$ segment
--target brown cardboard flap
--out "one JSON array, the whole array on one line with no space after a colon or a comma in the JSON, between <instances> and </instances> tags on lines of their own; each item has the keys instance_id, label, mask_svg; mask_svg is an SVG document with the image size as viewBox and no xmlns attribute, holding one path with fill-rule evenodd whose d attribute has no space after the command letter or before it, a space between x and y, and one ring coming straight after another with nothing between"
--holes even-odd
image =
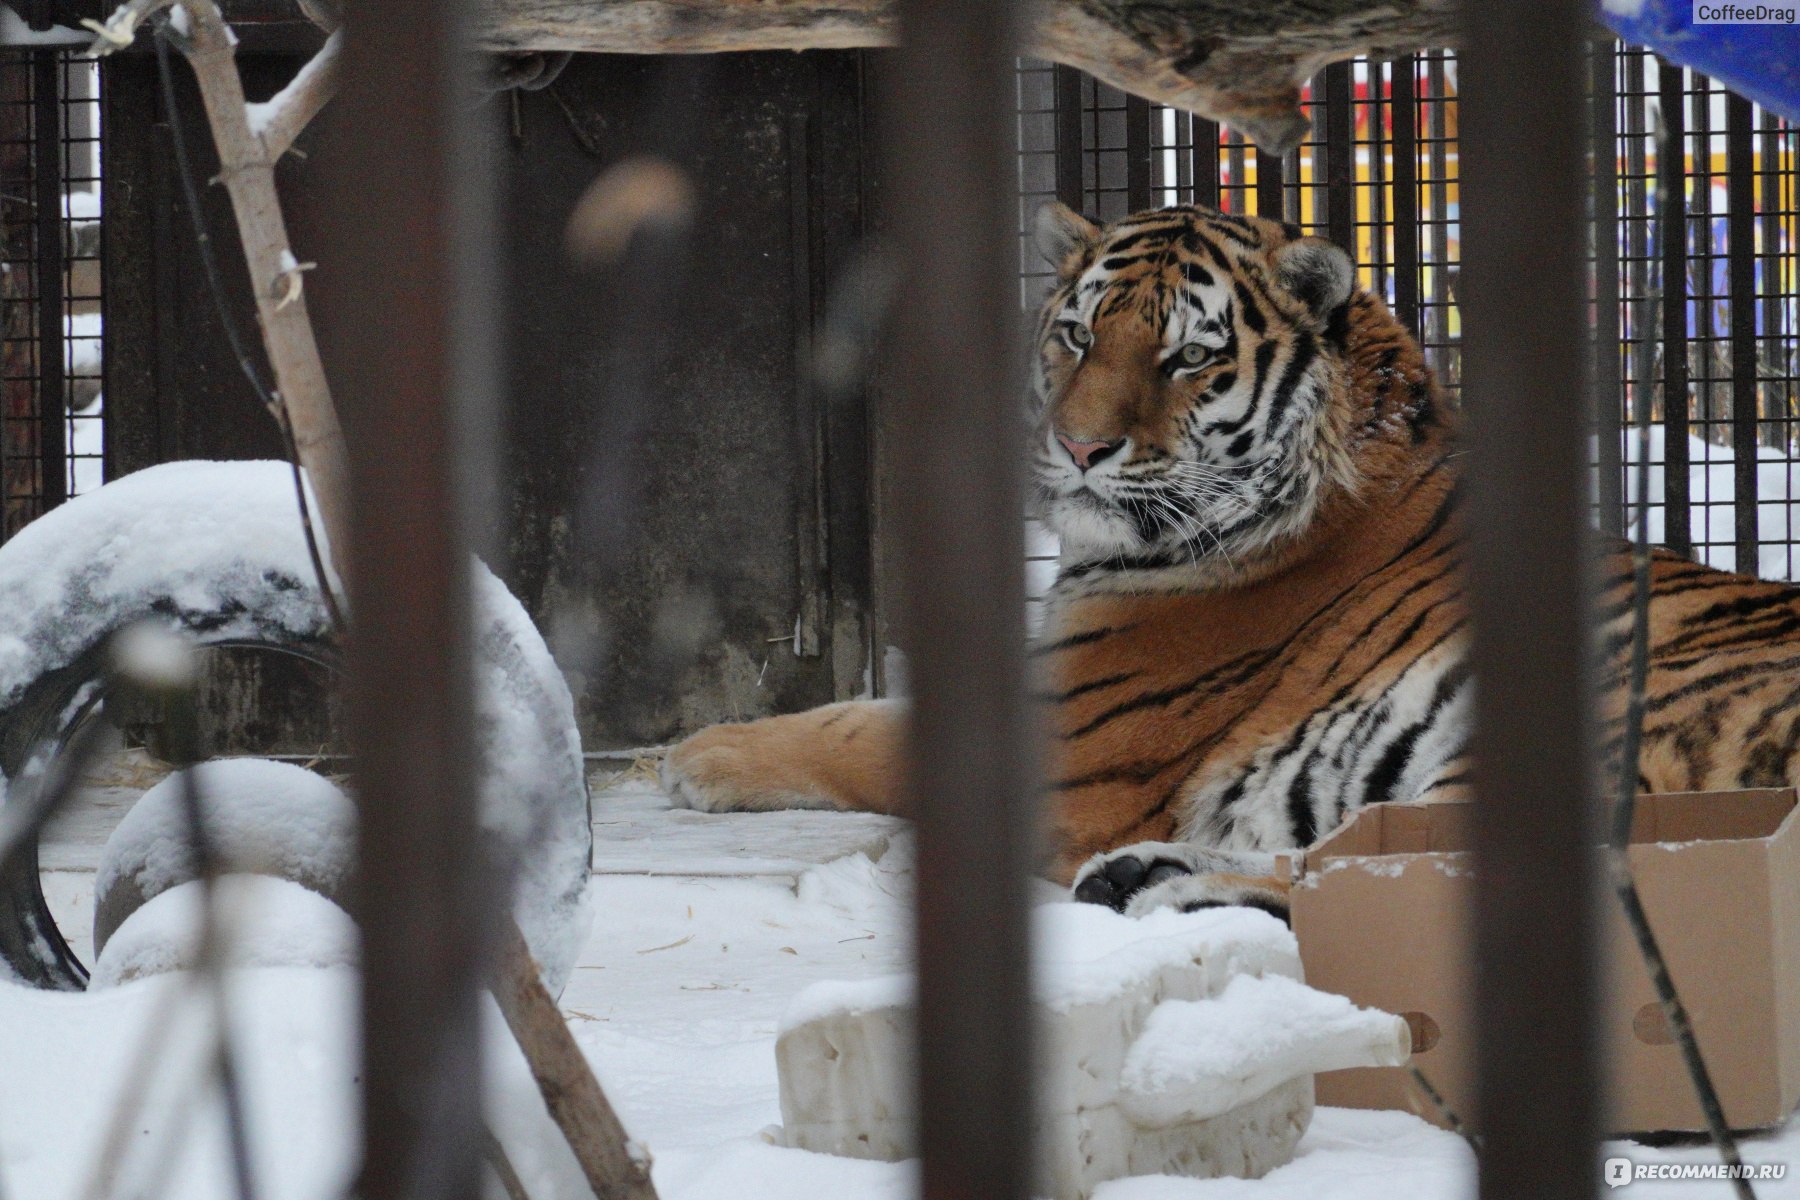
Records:
<instances>
[{"instance_id":1,"label":"brown cardboard flap","mask_svg":"<svg viewBox=\"0 0 1800 1200\"><path fill-rule=\"evenodd\" d=\"M1463 852L1471 849L1471 808L1467 802L1382 804L1359 811L1337 830L1307 851L1304 860L1306 870L1315 870L1330 859L1376 857L1389 855Z\"/></svg>"},{"instance_id":2,"label":"brown cardboard flap","mask_svg":"<svg viewBox=\"0 0 1800 1200\"><path fill-rule=\"evenodd\" d=\"M1710 792L1645 794L1637 799L1631 840L1633 844L1739 841L1772 837L1795 815L1797 802L1794 788ZM1384 804L1357 811L1343 825L1304 853L1301 870L1314 871L1331 859L1431 853L1464 853L1472 850L1472 805L1465 801L1433 803Z\"/></svg>"},{"instance_id":3,"label":"brown cardboard flap","mask_svg":"<svg viewBox=\"0 0 1800 1200\"><path fill-rule=\"evenodd\" d=\"M1648 794L1640 797L1634 811L1631 843L1747 840L1773 836L1796 808L1796 792L1791 789L1757 789L1729 792Z\"/></svg>"}]
</instances>

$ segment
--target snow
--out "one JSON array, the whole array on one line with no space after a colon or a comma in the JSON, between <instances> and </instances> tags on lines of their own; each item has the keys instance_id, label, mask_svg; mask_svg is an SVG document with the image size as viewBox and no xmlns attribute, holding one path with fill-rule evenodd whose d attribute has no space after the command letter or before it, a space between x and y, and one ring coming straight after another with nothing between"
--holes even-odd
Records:
<instances>
[{"instance_id":1,"label":"snow","mask_svg":"<svg viewBox=\"0 0 1800 1200\"><path fill-rule=\"evenodd\" d=\"M1714 567L1736 570L1734 487L1735 459L1734 450L1690 435L1687 439L1690 468L1690 535L1697 557ZM1800 530L1800 461L1789 461L1784 450L1758 445L1756 479L1759 550L1758 574L1769 579L1791 579L1800 565L1791 561L1788 540ZM1658 424L1650 429L1648 534L1653 544L1663 544L1666 534L1665 486L1666 430ZM1637 493L1635 464L1640 457L1636 430L1627 430L1623 442L1628 519L1635 519Z\"/></svg>"},{"instance_id":2,"label":"snow","mask_svg":"<svg viewBox=\"0 0 1800 1200\"><path fill-rule=\"evenodd\" d=\"M359 937L353 920L335 903L296 883L266 875L228 874L217 879L216 901L232 967L304 966L309 967L354 966L358 959ZM103 989L151 976L196 968L199 958L204 885L195 880L161 892L128 917L107 942L93 967L90 990Z\"/></svg>"},{"instance_id":3,"label":"snow","mask_svg":"<svg viewBox=\"0 0 1800 1200\"><path fill-rule=\"evenodd\" d=\"M1140 1124L1156 1127L1221 1114L1302 1073L1359 1066L1404 1064L1411 1051L1406 1022L1388 1014L1358 1007L1344 997L1315 991L1289 977L1243 975L1232 979L1217 997L1196 1001L1168 1001L1153 1010L1127 1056L1120 1077L1127 1113Z\"/></svg>"},{"instance_id":4,"label":"snow","mask_svg":"<svg viewBox=\"0 0 1800 1200\"><path fill-rule=\"evenodd\" d=\"M180 622L190 625L252 599L274 626L297 638L322 636L326 617L311 586L313 571L300 534L292 483L283 464L180 462L135 473L46 513L0 547L0 611L8 615L0 634L0 706L12 705L30 682L47 671L68 664L103 631L129 622L152 596L167 595ZM222 637L249 636L257 632L245 613L214 628Z\"/></svg>"},{"instance_id":5,"label":"snow","mask_svg":"<svg viewBox=\"0 0 1800 1200\"><path fill-rule=\"evenodd\" d=\"M272 876L301 885L325 897L343 899L355 863L355 806L333 782L300 766L261 759L229 759L210 762L168 777L148 790L124 815L105 843L96 877L96 943L104 947L112 930L136 906L196 877L182 791L190 774L198 784L206 831L224 870Z\"/></svg>"},{"instance_id":6,"label":"snow","mask_svg":"<svg viewBox=\"0 0 1800 1200\"><path fill-rule=\"evenodd\" d=\"M1188 914L1165 908L1138 918L1128 918L1102 905L1059 903L1038 906L1033 912L1035 989L1040 1002L1054 1012L1066 1012L1080 1005L1099 1003L1141 988L1171 967L1200 963L1206 967L1208 988L1223 987L1225 977L1243 972L1272 972L1299 977L1300 967L1297 943L1287 926L1267 913L1244 908L1214 908Z\"/></svg>"},{"instance_id":7,"label":"snow","mask_svg":"<svg viewBox=\"0 0 1800 1200\"><path fill-rule=\"evenodd\" d=\"M0 3L0 46L12 47L31 46L85 46L93 40L92 35L83 31L60 25L52 25L48 30L38 31L34 30L8 6Z\"/></svg>"},{"instance_id":8,"label":"snow","mask_svg":"<svg viewBox=\"0 0 1800 1200\"><path fill-rule=\"evenodd\" d=\"M634 869L595 876L589 895L599 914L560 1004L631 1134L653 1153L656 1184L664 1200L896 1200L916 1194L916 1165L837 1158L771 1145L765 1134L780 1118L774 1044L784 1011L813 982L895 976L909 960L908 906L913 873L905 837L877 856L859 852L788 874L683 877L679 857L645 835ZM0 988L0 1194L37 1200L74 1200L139 1036L184 977L173 975L79 996ZM336 1200L353 1162L355 976L344 969L259 968L231 971L235 1035L247 1077L257 1157L271 1200ZM1473 1157L1463 1141L1407 1114L1320 1108L1290 1162L1257 1181L1141 1177L1102 1184L1094 1200L1466 1200L1473 1195ZM583 1195L509 1041L489 1014L490 1116L533 1197ZM193 1144L183 1151L162 1194L193 1200L229 1200L217 1105L194 1112ZM157 1143L182 1110L178 1088L202 1048L189 1016L174 1034L140 1140ZM1746 1139L1746 1160L1800 1162L1800 1130ZM1615 1142L1604 1149L1646 1162L1711 1162L1704 1146L1661 1150ZM1654 1200L1714 1200L1719 1184L1690 1181L1635 1185ZM624 802L647 824L646 784L633 783L624 800L612 790L595 797L598 821ZM743 843L749 856L774 859L789 828L758 847L745 826L731 825L722 844ZM1757 1185L1761 1200L1800 1200L1800 1178ZM809 813L821 853L843 814Z\"/></svg>"},{"instance_id":9,"label":"snow","mask_svg":"<svg viewBox=\"0 0 1800 1200\"><path fill-rule=\"evenodd\" d=\"M102 215L100 192L82 190L65 193L63 199L63 215L67 219L79 222L98 221Z\"/></svg>"},{"instance_id":10,"label":"snow","mask_svg":"<svg viewBox=\"0 0 1800 1200\"><path fill-rule=\"evenodd\" d=\"M102 353L103 317L100 312L66 314L64 320L66 341L69 348L68 371L73 376L98 376L102 369Z\"/></svg>"},{"instance_id":11,"label":"snow","mask_svg":"<svg viewBox=\"0 0 1800 1200\"><path fill-rule=\"evenodd\" d=\"M170 463L129 475L51 510L0 547L0 710L12 706L38 676L73 662L112 630L147 618L203 634L207 640L316 640L329 631L298 514L290 465L282 462L189 462ZM483 826L500 849L499 864L513 872L514 913L553 991L564 984L591 919L583 900L591 842L584 766L569 688L525 610L492 572L475 562L472 573L478 750L484 764L481 788Z\"/></svg>"}]
</instances>

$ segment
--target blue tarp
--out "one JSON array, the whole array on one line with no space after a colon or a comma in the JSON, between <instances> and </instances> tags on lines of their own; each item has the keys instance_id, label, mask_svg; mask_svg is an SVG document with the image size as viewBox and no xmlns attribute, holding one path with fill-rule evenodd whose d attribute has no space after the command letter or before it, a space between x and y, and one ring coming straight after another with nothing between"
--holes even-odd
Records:
<instances>
[{"instance_id":1,"label":"blue tarp","mask_svg":"<svg viewBox=\"0 0 1800 1200\"><path fill-rule=\"evenodd\" d=\"M1599 15L1623 40L1650 48L1667 59L1701 71L1768 110L1800 122L1800 24L1793 23L1799 0L1643 0L1636 14L1619 11L1636 7L1632 0L1602 0ZM1738 18L1760 8L1763 17L1773 13L1785 16L1787 23L1761 24ZM1695 23L1696 10L1723 11L1718 22Z\"/></svg>"}]
</instances>

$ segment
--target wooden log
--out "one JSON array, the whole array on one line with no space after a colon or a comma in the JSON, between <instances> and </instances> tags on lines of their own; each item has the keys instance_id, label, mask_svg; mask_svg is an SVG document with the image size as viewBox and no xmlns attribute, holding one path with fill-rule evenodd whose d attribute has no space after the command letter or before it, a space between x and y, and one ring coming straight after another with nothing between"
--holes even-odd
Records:
<instances>
[{"instance_id":1,"label":"wooden log","mask_svg":"<svg viewBox=\"0 0 1800 1200\"><path fill-rule=\"evenodd\" d=\"M1308 128L1299 108L1299 87L1327 63L1364 54L1386 57L1453 42L1454 0L1202 0L1045 0L1034 7L1024 52L1085 70L1100 80L1143 97L1225 122L1266 148L1285 152L1298 142ZM488 50L660 53L863 48L891 45L897 33L892 0L482 0L477 9L477 39Z\"/></svg>"}]
</instances>

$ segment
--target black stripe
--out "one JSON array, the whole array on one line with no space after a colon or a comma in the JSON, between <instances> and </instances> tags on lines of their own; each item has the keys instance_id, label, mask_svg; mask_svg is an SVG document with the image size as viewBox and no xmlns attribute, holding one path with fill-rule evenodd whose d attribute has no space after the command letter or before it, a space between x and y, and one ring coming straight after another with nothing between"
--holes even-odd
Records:
<instances>
[{"instance_id":1,"label":"black stripe","mask_svg":"<svg viewBox=\"0 0 1800 1200\"><path fill-rule=\"evenodd\" d=\"M1238 301L1239 310L1246 326L1254 333L1260 335L1264 333L1267 327L1267 322L1264 314L1251 295L1241 276L1233 279L1234 292Z\"/></svg>"},{"instance_id":2,"label":"black stripe","mask_svg":"<svg viewBox=\"0 0 1800 1200\"><path fill-rule=\"evenodd\" d=\"M1317 347L1314 338L1304 331L1299 331L1293 351L1273 394L1267 428L1272 432L1279 430L1283 413L1294 397L1302 376L1317 355Z\"/></svg>"},{"instance_id":3,"label":"black stripe","mask_svg":"<svg viewBox=\"0 0 1800 1200\"><path fill-rule=\"evenodd\" d=\"M1113 635L1135 629L1138 624L1134 622L1123 625L1090 629L1076 633L1050 643L1041 643L1032 647L1029 652L1033 655L1045 655L1097 642Z\"/></svg>"},{"instance_id":4,"label":"black stripe","mask_svg":"<svg viewBox=\"0 0 1800 1200\"><path fill-rule=\"evenodd\" d=\"M1433 727L1467 677L1467 665L1459 663L1440 678L1427 711L1423 719L1409 726L1387 746L1381 758L1365 780L1364 791L1364 806L1393 799L1393 791L1410 760L1420 738Z\"/></svg>"},{"instance_id":5,"label":"black stripe","mask_svg":"<svg viewBox=\"0 0 1800 1200\"><path fill-rule=\"evenodd\" d=\"M1138 676L1138 672L1133 671L1104 676L1084 682L1062 692L1042 695L1038 698L1042 703L1057 704L1064 703L1080 696L1132 680Z\"/></svg>"}]
</instances>

